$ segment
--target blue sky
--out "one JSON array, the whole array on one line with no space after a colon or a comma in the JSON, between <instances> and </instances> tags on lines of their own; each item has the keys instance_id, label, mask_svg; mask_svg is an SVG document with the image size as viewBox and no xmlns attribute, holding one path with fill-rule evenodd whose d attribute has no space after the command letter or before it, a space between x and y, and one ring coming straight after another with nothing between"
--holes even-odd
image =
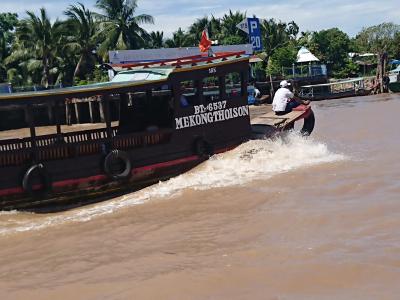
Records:
<instances>
[{"instance_id":1,"label":"blue sky","mask_svg":"<svg viewBox=\"0 0 400 300\"><path fill-rule=\"evenodd\" d=\"M138 13L144 13L152 15L155 19L155 24L143 26L149 31L156 30L164 31L166 37L170 36L172 32L180 28L185 29L197 18L212 14L217 17L221 17L230 10L246 11L248 16L255 15L260 18L273 18L288 22L294 20L300 27L300 31L313 30L319 30L334 27L340 28L351 36L357 34L362 28L384 22L394 22L400 24L399 0L366 0L362 1L340 0L289 0L283 1L259 0L178 0L173 1L163 0L138 0ZM63 11L70 5L79 1L61 0L56 1L44 0L1 0L0 12L17 12L20 17L25 17L25 10L38 11L40 7L45 7L52 18L63 18ZM79 0L88 7L94 9L95 0Z\"/></svg>"}]
</instances>

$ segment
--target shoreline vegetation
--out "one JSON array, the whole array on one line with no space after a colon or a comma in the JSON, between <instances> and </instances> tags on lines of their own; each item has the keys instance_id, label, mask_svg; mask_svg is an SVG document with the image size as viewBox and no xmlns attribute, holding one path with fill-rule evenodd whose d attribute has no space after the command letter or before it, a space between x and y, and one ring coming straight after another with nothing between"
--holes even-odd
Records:
<instances>
[{"instance_id":1,"label":"shoreline vegetation","mask_svg":"<svg viewBox=\"0 0 400 300\"><path fill-rule=\"evenodd\" d=\"M68 6L63 12L67 19L51 22L45 8L40 8L37 12L27 11L27 18L21 18L13 12L0 14L0 83L11 83L13 87L36 86L47 88L56 85L70 86L104 81L108 79L107 75L95 66L108 61L108 50L142 49L198 46L202 30L207 27L210 39L217 40L220 45L241 44L248 43L248 36L235 26L246 17L246 12L234 11L229 10L223 17L217 18L212 15L197 19L185 30L178 28L170 38L164 38L163 31L149 32L143 29L142 24L152 24L157 21L149 14L136 14L139 0L96 0L97 13L78 3ZM328 68L328 76L336 78L345 78L366 75L375 75L377 66L377 56L392 59L400 58L400 25L392 23L384 23L364 28L352 39L337 27L319 31L301 31L298 25L293 21L286 23L272 18L261 20L263 50L257 54L263 61L256 64L256 73L266 76L275 76L280 74L282 69L291 67L295 61L298 48L305 46L320 59ZM361 59L350 58L348 53L372 53L377 55Z\"/></svg>"}]
</instances>

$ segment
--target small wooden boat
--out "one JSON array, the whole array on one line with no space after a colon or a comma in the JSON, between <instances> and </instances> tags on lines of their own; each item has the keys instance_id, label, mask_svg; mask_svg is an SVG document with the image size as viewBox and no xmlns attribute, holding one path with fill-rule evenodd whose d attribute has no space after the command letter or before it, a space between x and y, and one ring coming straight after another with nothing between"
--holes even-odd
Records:
<instances>
[{"instance_id":1,"label":"small wooden boat","mask_svg":"<svg viewBox=\"0 0 400 300\"><path fill-rule=\"evenodd\" d=\"M330 99L335 99L349 97L360 96L364 96L370 94L371 90L366 88L364 84L364 78L356 78L354 79L346 80L329 83L312 85L301 86L298 96L301 99L314 101Z\"/></svg>"},{"instance_id":2,"label":"small wooden boat","mask_svg":"<svg viewBox=\"0 0 400 300\"><path fill-rule=\"evenodd\" d=\"M400 92L400 66L399 66L393 70L389 71L389 78L390 80L389 85L388 87L391 92L396 93Z\"/></svg>"},{"instance_id":3,"label":"small wooden boat","mask_svg":"<svg viewBox=\"0 0 400 300\"><path fill-rule=\"evenodd\" d=\"M295 121L306 118L308 124L303 132L307 134L311 133L314 123L311 108L305 107L285 116L274 116L269 106L264 106L254 120L250 123L250 111L247 101L248 71L248 57L240 53L230 53L213 57L200 57L157 63L132 65L113 82L62 89L0 95L0 210L13 210L54 211L105 199L109 197L136 190L187 171L208 158L212 154L227 151L254 137L269 137L281 131L291 129ZM79 105L84 106L90 117L84 118L77 113ZM93 107L98 107L102 118L96 120ZM75 106L76 118L70 112ZM122 76L130 77L123 81Z\"/></svg>"}]
</instances>

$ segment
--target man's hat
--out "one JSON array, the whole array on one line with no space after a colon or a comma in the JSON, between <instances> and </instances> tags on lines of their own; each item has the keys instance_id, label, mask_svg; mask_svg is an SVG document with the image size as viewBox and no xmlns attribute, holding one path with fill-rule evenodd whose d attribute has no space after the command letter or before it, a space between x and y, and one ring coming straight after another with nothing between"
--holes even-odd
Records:
<instances>
[{"instance_id":1,"label":"man's hat","mask_svg":"<svg viewBox=\"0 0 400 300\"><path fill-rule=\"evenodd\" d=\"M290 86L290 83L288 81L284 80L280 82L280 87L285 87Z\"/></svg>"}]
</instances>

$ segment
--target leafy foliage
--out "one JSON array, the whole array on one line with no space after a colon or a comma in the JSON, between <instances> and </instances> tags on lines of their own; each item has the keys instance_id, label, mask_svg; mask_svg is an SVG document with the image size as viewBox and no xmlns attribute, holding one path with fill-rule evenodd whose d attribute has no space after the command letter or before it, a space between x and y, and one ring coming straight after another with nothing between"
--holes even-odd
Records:
<instances>
[{"instance_id":1,"label":"leafy foliage","mask_svg":"<svg viewBox=\"0 0 400 300\"><path fill-rule=\"evenodd\" d=\"M70 30L71 34L71 38L67 45L72 51L79 53L79 59L76 65L73 75L74 78L78 76L84 77L88 73L93 71L95 65L96 59L94 55L96 49L98 37L97 32L97 24L94 19L92 12L85 8L83 4L79 3L76 5L72 5L63 13L70 19L66 23Z\"/></svg>"},{"instance_id":2,"label":"leafy foliage","mask_svg":"<svg viewBox=\"0 0 400 300\"><path fill-rule=\"evenodd\" d=\"M298 33L299 29L298 25L292 21L288 24L274 19L270 19L268 20L263 20L261 23L261 28L263 37L263 41L264 51L268 60L269 57L273 55L276 50L281 47L288 45L291 41L295 40Z\"/></svg>"},{"instance_id":3,"label":"leafy foliage","mask_svg":"<svg viewBox=\"0 0 400 300\"><path fill-rule=\"evenodd\" d=\"M107 57L107 50L115 50L138 49L146 45L146 41L149 40L149 34L139 25L146 24L153 24L154 20L152 16L146 14L136 15L135 14L137 7L137 0L97 0L96 5L104 14L96 14L100 24L100 34L102 41L99 48L99 52L102 57Z\"/></svg>"},{"instance_id":4,"label":"leafy foliage","mask_svg":"<svg viewBox=\"0 0 400 300\"><path fill-rule=\"evenodd\" d=\"M340 69L344 68L347 62L348 53L350 52L350 39L347 34L337 28L330 28L332 29L323 30L314 33L312 37L313 42L316 46L316 50L315 54L319 57L321 61L326 63L330 68L331 72L334 73L340 71Z\"/></svg>"},{"instance_id":5,"label":"leafy foliage","mask_svg":"<svg viewBox=\"0 0 400 300\"><path fill-rule=\"evenodd\" d=\"M108 50L115 50L149 48L198 46L202 31L206 28L210 38L223 45L248 43L248 35L236 27L246 16L246 12L234 11L230 10L220 18L211 15L198 18L186 29L178 28L170 38L165 38L164 32L158 31L149 33L141 26L154 23L154 18L147 14L136 14L139 0L97 0L96 3L99 13L92 12L81 3L68 6L64 13L68 20L51 22L45 9L41 8L38 14L28 11L26 19L19 20L17 15L12 13L0 13L0 82L7 81L15 85L27 85L82 84L107 80L105 74L94 66L108 59ZM302 46L306 47L326 64L331 74L336 77L356 76L359 66L348 58L348 52L368 52L377 53L387 52L390 58L400 58L400 26L393 23L385 23L365 28L354 38L350 39L348 35L339 29L334 28L313 32L300 32L299 27L294 21L284 22L273 19L261 20L263 51L259 55L265 61L257 64L257 73L280 74L283 68L291 67L295 61L298 49Z\"/></svg>"},{"instance_id":6,"label":"leafy foliage","mask_svg":"<svg viewBox=\"0 0 400 300\"><path fill-rule=\"evenodd\" d=\"M36 16L32 11L27 11L28 18L21 21L20 25L17 29L17 37L20 42L19 47L28 50L31 55L30 59L27 63L27 68L34 82L40 83L36 81L37 70L42 69L42 74L40 84L46 87L53 82L53 77L50 71L54 66L56 58L57 47L58 47L62 32L62 23L57 20L52 24L44 8L40 8L40 16Z\"/></svg>"},{"instance_id":7,"label":"leafy foliage","mask_svg":"<svg viewBox=\"0 0 400 300\"><path fill-rule=\"evenodd\" d=\"M18 15L10 13L1 13L0 16L0 82L4 82L7 77L7 73L6 68L4 63L4 59L10 55L11 46L14 40L14 36L13 32L15 28L18 24Z\"/></svg>"},{"instance_id":8,"label":"leafy foliage","mask_svg":"<svg viewBox=\"0 0 400 300\"><path fill-rule=\"evenodd\" d=\"M400 51L400 25L392 23L383 23L381 24L365 28L356 36L356 42L359 46L360 50L367 52L371 52L376 53L380 51L388 52L389 55L393 57L399 57Z\"/></svg>"},{"instance_id":9,"label":"leafy foliage","mask_svg":"<svg viewBox=\"0 0 400 300\"><path fill-rule=\"evenodd\" d=\"M276 75L277 74L281 74L282 72L282 67L287 68L292 67L293 63L295 63L297 54L297 48L294 43L289 43L287 46L281 47L275 50L271 57L270 56L269 63L267 69L268 74Z\"/></svg>"}]
</instances>

